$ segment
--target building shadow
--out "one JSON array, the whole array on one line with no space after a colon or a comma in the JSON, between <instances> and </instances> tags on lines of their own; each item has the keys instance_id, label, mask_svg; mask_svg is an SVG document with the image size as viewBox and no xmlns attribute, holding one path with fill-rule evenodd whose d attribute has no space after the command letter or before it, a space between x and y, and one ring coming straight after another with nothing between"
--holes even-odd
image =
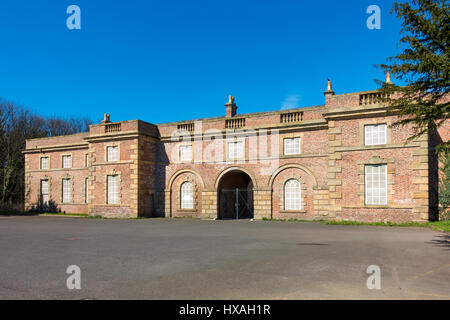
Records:
<instances>
[{"instance_id":1,"label":"building shadow","mask_svg":"<svg viewBox=\"0 0 450 320\"><path fill-rule=\"evenodd\" d=\"M429 221L439 221L439 159L436 153L436 146L443 142L442 138L439 134L437 130L432 130L434 131L430 131L429 138L428 164L428 177L429 187L428 191L429 195Z\"/></svg>"},{"instance_id":2,"label":"building shadow","mask_svg":"<svg viewBox=\"0 0 450 320\"><path fill-rule=\"evenodd\" d=\"M152 197L151 212L151 218L162 218L166 217L166 203L165 198L166 176L167 167L169 164L169 158L164 147L164 143L160 141L157 142L154 169L155 176L154 174L152 185L153 192L151 196ZM160 136L160 132L158 127L156 125L156 133L159 138Z\"/></svg>"},{"instance_id":3,"label":"building shadow","mask_svg":"<svg viewBox=\"0 0 450 320\"><path fill-rule=\"evenodd\" d=\"M40 214L36 212L0 212L0 216L36 216Z\"/></svg>"}]
</instances>

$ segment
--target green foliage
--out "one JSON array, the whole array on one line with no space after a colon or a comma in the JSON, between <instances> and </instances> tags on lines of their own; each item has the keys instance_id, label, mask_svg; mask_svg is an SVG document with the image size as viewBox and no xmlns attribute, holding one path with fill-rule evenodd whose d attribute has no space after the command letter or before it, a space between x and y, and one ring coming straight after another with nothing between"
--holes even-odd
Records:
<instances>
[{"instance_id":1,"label":"green foliage","mask_svg":"<svg viewBox=\"0 0 450 320\"><path fill-rule=\"evenodd\" d=\"M450 205L450 152L446 152L441 156L441 160L444 166L441 168L442 176L440 180L439 187L439 202L440 206L441 220L450 220L450 209L449 211Z\"/></svg>"},{"instance_id":2,"label":"green foliage","mask_svg":"<svg viewBox=\"0 0 450 320\"><path fill-rule=\"evenodd\" d=\"M406 125L412 123L415 131L414 135L409 139L413 139L425 133L434 131L439 127L449 118L450 110L450 99L448 95L450 86L449 72L450 68L450 52L449 48L450 36L450 6L448 0L413 0L404 2L395 2L391 11L402 20L402 37L399 44L404 52L388 59L389 64L380 64L381 69L392 74L396 78L405 82L406 86L400 86L390 83L379 82L381 90L385 97L381 101L388 104L390 113L400 115L399 120L393 125ZM449 141L445 141L438 146L438 152L450 151Z\"/></svg>"}]
</instances>

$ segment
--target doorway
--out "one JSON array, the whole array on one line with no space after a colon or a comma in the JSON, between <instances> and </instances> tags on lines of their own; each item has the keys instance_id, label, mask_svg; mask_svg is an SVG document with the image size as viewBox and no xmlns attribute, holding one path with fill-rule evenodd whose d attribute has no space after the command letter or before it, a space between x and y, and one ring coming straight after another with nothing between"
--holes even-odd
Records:
<instances>
[{"instance_id":1,"label":"doorway","mask_svg":"<svg viewBox=\"0 0 450 320\"><path fill-rule=\"evenodd\" d=\"M251 179L245 172L238 170L227 172L220 180L218 190L218 205L219 203L218 219L226 220L237 219L253 219L253 184Z\"/></svg>"}]
</instances>

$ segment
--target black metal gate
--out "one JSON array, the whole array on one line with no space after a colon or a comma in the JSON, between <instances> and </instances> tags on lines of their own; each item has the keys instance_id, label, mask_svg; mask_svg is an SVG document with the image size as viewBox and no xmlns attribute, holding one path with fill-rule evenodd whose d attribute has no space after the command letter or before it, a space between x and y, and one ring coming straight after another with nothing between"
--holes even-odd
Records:
<instances>
[{"instance_id":1,"label":"black metal gate","mask_svg":"<svg viewBox=\"0 0 450 320\"><path fill-rule=\"evenodd\" d=\"M222 189L219 194L219 219L253 219L253 190L241 189Z\"/></svg>"}]
</instances>

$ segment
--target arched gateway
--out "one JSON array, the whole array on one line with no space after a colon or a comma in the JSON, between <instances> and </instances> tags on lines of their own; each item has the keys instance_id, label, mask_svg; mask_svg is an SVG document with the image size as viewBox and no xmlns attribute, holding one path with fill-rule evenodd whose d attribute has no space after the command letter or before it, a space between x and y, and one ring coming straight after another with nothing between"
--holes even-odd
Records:
<instances>
[{"instance_id":1,"label":"arched gateway","mask_svg":"<svg viewBox=\"0 0 450 320\"><path fill-rule=\"evenodd\" d=\"M233 169L224 173L219 179L217 188L218 198L218 219L250 219L254 217L253 204L253 193L254 185L251 177L244 171L237 169Z\"/></svg>"}]
</instances>

